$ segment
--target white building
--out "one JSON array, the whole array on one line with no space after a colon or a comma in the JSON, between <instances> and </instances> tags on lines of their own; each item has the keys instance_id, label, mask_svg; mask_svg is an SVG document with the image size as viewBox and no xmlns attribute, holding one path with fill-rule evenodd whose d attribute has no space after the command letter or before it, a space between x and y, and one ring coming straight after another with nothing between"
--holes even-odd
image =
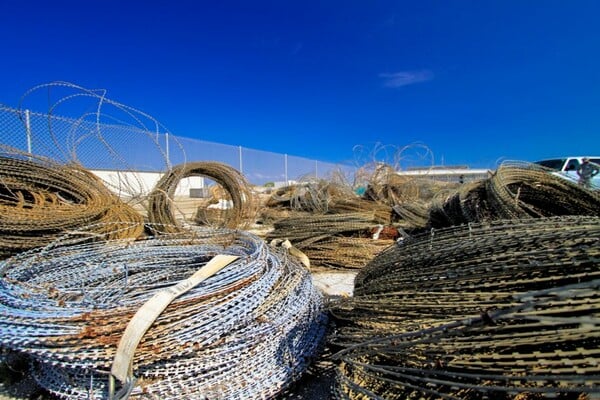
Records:
<instances>
[{"instance_id":1,"label":"white building","mask_svg":"<svg viewBox=\"0 0 600 400\"><path fill-rule=\"evenodd\" d=\"M120 197L129 197L143 195L147 195L152 191L163 174L156 172L116 171L115 170L92 170L91 172L103 180L108 188ZM205 181L203 176L191 176L180 181L175 192L175 196L196 197L191 195L198 190L205 188Z\"/></svg>"},{"instance_id":2,"label":"white building","mask_svg":"<svg viewBox=\"0 0 600 400\"><path fill-rule=\"evenodd\" d=\"M399 176L420 177L449 182L458 182L465 183L488 178L492 173L494 171L487 169L474 169L464 166L451 167L439 166L434 166L426 168L411 168L401 171L395 171Z\"/></svg>"}]
</instances>

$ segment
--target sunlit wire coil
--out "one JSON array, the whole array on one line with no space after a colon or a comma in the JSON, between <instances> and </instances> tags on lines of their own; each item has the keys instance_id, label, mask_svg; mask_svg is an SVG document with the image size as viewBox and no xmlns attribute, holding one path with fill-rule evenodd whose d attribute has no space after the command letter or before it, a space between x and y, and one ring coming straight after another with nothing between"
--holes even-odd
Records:
<instances>
[{"instance_id":1,"label":"sunlit wire coil","mask_svg":"<svg viewBox=\"0 0 600 400\"><path fill-rule=\"evenodd\" d=\"M3 347L28 355L32 359L33 373L40 385L56 395L66 398L106 398L108 373L119 340L128 322L137 309L157 291L170 286L189 276L216 254L235 254L241 258L169 305L144 336L136 351L133 364L138 383L133 390L132 397L165 398L181 398L182 393L196 393L198 397L261 398L273 396L299 377L315 355L323 339L326 319L321 297L304 267L249 233L224 230L196 230L193 235L170 235L135 241L90 242L86 235L72 236L41 250L18 255L0 264L2 276L0 291L0 342Z\"/></svg>"},{"instance_id":2,"label":"sunlit wire coil","mask_svg":"<svg viewBox=\"0 0 600 400\"><path fill-rule=\"evenodd\" d=\"M600 372L597 367L600 356L600 264L600 219L589 215L521 220L506 220L435 230L405 239L383 252L357 274L353 298L342 299L331 308L336 320L337 331L331 342L344 348L337 356L340 361L335 398L346 399L373 398L475 399L521 393L533 396L546 393L595 393L600 391Z\"/></svg>"},{"instance_id":3,"label":"sunlit wire coil","mask_svg":"<svg viewBox=\"0 0 600 400\"><path fill-rule=\"evenodd\" d=\"M130 224L131 230L112 232L112 238L137 237L142 233L142 216L131 207L112 194L97 177L80 166L59 164L43 158L16 154L0 153L0 257L5 257L23 251L48 244L70 230L82 228L86 226L102 227L101 223L120 221Z\"/></svg>"}]
</instances>

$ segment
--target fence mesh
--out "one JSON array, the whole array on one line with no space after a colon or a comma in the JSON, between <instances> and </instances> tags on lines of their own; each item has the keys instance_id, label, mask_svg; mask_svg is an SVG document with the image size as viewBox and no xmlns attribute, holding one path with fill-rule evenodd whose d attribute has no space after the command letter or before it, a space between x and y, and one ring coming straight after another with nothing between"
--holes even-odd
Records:
<instances>
[{"instance_id":1,"label":"fence mesh","mask_svg":"<svg viewBox=\"0 0 600 400\"><path fill-rule=\"evenodd\" d=\"M163 172L171 166L193 161L218 161L229 165L241 171L250 183L260 185L270 182L276 183L302 179L306 177L326 177L341 171L350 177L355 169L351 166L324 162L300 157L175 136L163 129L153 130L147 124L139 123L135 119L135 125L113 118L99 122L99 115L92 113L79 119L62 117L48 113L39 113L0 105L0 145L26 153L30 153L62 162L77 162L90 170L119 170L149 172Z\"/></svg>"}]
</instances>

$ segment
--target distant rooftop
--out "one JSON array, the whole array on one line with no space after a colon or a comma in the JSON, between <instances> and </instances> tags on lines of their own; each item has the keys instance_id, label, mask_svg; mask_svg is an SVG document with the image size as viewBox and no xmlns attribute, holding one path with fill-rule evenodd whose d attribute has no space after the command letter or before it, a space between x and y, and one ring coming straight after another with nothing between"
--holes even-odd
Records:
<instances>
[{"instance_id":1,"label":"distant rooftop","mask_svg":"<svg viewBox=\"0 0 600 400\"><path fill-rule=\"evenodd\" d=\"M439 166L419 167L408 167L407 166L406 171L429 170L453 170L466 169L470 169L469 166L465 165L457 165L455 166Z\"/></svg>"},{"instance_id":2,"label":"distant rooftop","mask_svg":"<svg viewBox=\"0 0 600 400\"><path fill-rule=\"evenodd\" d=\"M486 179L490 175L492 171L488 169L472 169L466 166L432 166L425 168L411 168L401 171L396 171L397 174L403 176L423 177L450 182L459 182L463 183L477 180Z\"/></svg>"}]
</instances>

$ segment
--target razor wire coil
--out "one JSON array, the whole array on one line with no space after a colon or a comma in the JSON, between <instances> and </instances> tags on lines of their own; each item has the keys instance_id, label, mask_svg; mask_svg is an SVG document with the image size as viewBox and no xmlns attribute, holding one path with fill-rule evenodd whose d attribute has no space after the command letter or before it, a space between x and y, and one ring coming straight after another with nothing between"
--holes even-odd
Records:
<instances>
[{"instance_id":1,"label":"razor wire coil","mask_svg":"<svg viewBox=\"0 0 600 400\"><path fill-rule=\"evenodd\" d=\"M299 377L315 354L323 338L325 321L321 296L313 285L309 274L302 266L249 233L224 230L196 230L193 235L169 235L135 241L90 242L87 235L65 237L62 244L20 254L1 263L0 304L0 342L3 347L29 356L32 360L34 377L42 387L63 398L106 398L108 373L121 334L137 308L158 291L185 278L217 254L238 254L241 258L210 279L175 300L158 318L143 338L134 356L134 374L139 379L130 396L136 398L179 398L184 393L196 393L195 397L260 398L273 396Z\"/></svg>"},{"instance_id":2,"label":"razor wire coil","mask_svg":"<svg viewBox=\"0 0 600 400\"><path fill-rule=\"evenodd\" d=\"M336 356L340 362L335 393L337 399L380 398L475 399L521 393L529 396L559 392L576 394L600 392L600 372L597 361L600 356L600 271L600 219L589 215L520 220L505 220L434 230L407 238L384 251L358 273L355 282L354 297L341 300L331 307L338 329L331 341L343 349Z\"/></svg>"},{"instance_id":3,"label":"razor wire coil","mask_svg":"<svg viewBox=\"0 0 600 400\"><path fill-rule=\"evenodd\" d=\"M250 186L242 174L228 165L220 162L199 161L178 165L172 168L160 179L148 197L148 217L150 222L160 227L169 227L177 231L182 229L182 225L176 218L174 212L174 194L181 179L193 176L203 176L208 177L220 184L231 198L233 208L224 213L221 227L234 229L246 226L253 220L256 210L253 204L253 196Z\"/></svg>"},{"instance_id":4,"label":"razor wire coil","mask_svg":"<svg viewBox=\"0 0 600 400\"><path fill-rule=\"evenodd\" d=\"M429 226L439 228L473 222L481 222L498 219L526 219L567 215L586 215L595 216L600 215L600 195L596 192L581 187L565 179L552 175L550 171L538 165L522 162L505 162L487 179L462 186L461 188L444 196L437 196L431 204Z\"/></svg>"},{"instance_id":5,"label":"razor wire coil","mask_svg":"<svg viewBox=\"0 0 600 400\"><path fill-rule=\"evenodd\" d=\"M130 206L120 200L107 189L99 179L88 171L75 165L61 165L42 158L13 153L1 153L0 158L0 257L6 257L22 251L46 245L67 231L85 226L103 227L102 222L115 222L120 221L131 228L127 230L120 229L112 232L112 238L136 237L142 233L142 217ZM103 235L110 232L96 232Z\"/></svg>"}]
</instances>

